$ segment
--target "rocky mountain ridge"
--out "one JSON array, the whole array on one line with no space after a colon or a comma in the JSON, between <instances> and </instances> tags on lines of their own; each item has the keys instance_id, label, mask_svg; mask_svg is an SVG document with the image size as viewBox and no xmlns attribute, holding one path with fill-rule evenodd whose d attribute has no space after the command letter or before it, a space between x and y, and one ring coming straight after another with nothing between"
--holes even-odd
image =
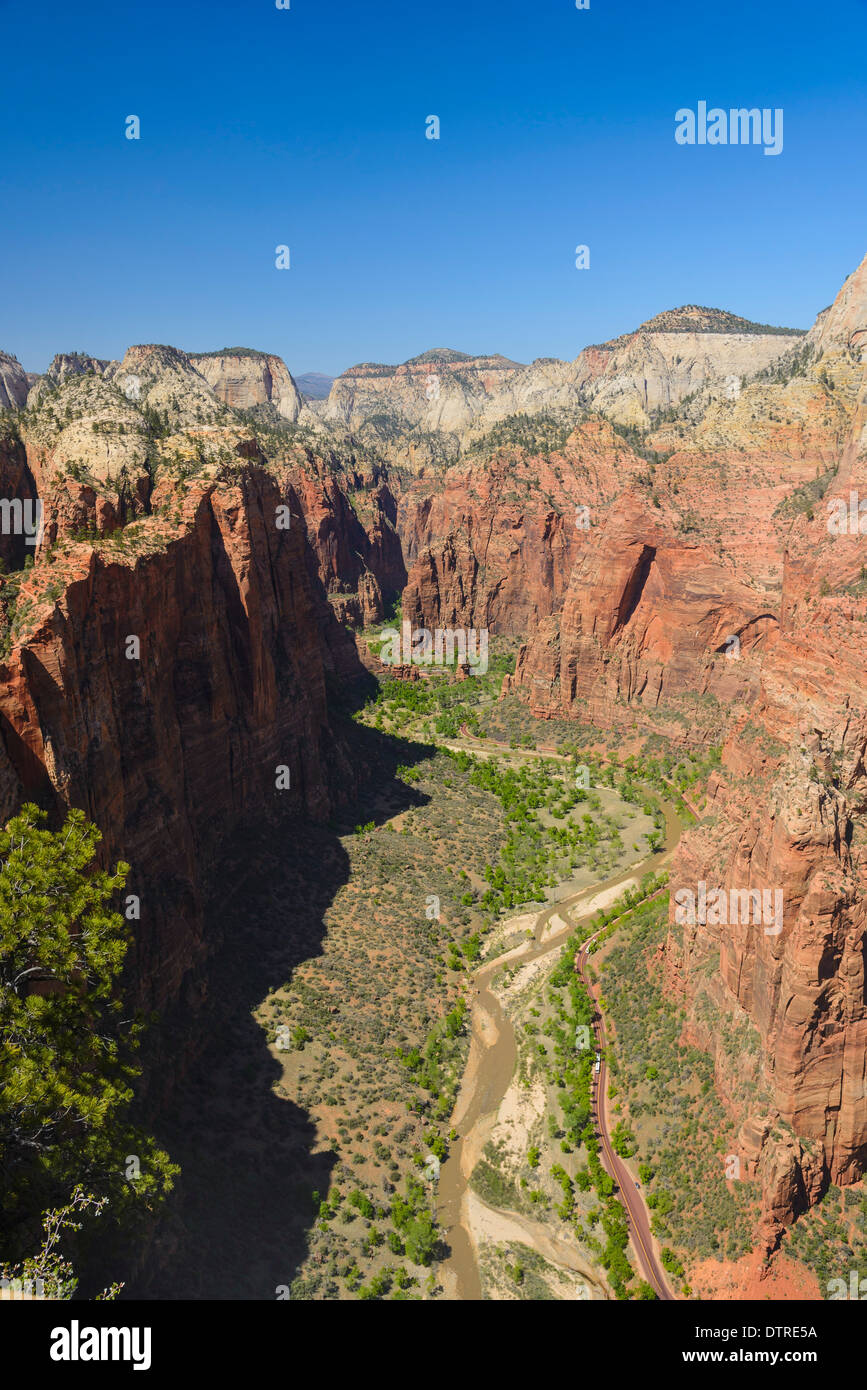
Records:
<instances>
[{"instance_id":1,"label":"rocky mountain ridge","mask_svg":"<svg viewBox=\"0 0 867 1390\"><path fill-rule=\"evenodd\" d=\"M799 342L804 332L756 324L723 311L688 306L661 313L629 334L583 350L572 363L546 357L526 366L501 356L474 356L445 349L430 350L398 366L366 363L349 369L335 380L324 406L316 407L319 418L367 438L393 461L416 471L433 462L453 462L466 447L507 417L560 409L595 409L619 424L647 426L654 411L675 407L690 393L713 381L724 390L764 369Z\"/></svg>"}]
</instances>

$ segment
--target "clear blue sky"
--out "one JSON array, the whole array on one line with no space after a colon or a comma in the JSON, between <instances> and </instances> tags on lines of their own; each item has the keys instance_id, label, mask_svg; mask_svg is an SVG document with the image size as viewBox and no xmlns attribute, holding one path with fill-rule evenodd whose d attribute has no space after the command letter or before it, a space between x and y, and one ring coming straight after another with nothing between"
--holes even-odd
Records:
<instances>
[{"instance_id":1,"label":"clear blue sky","mask_svg":"<svg viewBox=\"0 0 867 1390\"><path fill-rule=\"evenodd\" d=\"M287 12L267 0L161 0L30 4L0 0L2 45L0 200L0 344L32 370L44 370L54 352L77 349L115 358L132 342L166 341L191 351L241 344L281 353L293 371L337 372L361 360L397 362L431 347L572 359L583 346L625 331L664 308L695 301L773 323L807 327L867 251L867 3L863 0L738 0L708 5L692 0L592 0L588 12L565 0L293 0ZM784 108L784 152L772 158L756 147L680 147L674 142L675 111L704 99L711 105ZM141 117L142 140L127 141L123 124L130 113ZM275 246L291 246L291 270L274 269ZM591 246L590 271L573 267L578 242ZM440 116L441 140L425 139L425 116Z\"/></svg>"}]
</instances>

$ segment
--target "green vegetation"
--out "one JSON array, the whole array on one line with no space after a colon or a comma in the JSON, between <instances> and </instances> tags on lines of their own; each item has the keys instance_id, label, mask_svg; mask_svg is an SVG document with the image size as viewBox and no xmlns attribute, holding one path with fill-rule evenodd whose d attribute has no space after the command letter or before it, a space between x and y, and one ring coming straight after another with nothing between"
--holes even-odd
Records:
<instances>
[{"instance_id":1,"label":"green vegetation","mask_svg":"<svg viewBox=\"0 0 867 1390\"><path fill-rule=\"evenodd\" d=\"M754 374L751 381L783 385L794 378L804 376L816 355L816 348L804 341L800 346L791 348L778 359Z\"/></svg>"},{"instance_id":2,"label":"green vegetation","mask_svg":"<svg viewBox=\"0 0 867 1390\"><path fill-rule=\"evenodd\" d=\"M773 513L773 518L790 519L801 514L806 515L808 520L813 519L815 505L823 499L837 471L836 466L796 488L778 504Z\"/></svg>"},{"instance_id":3,"label":"green vegetation","mask_svg":"<svg viewBox=\"0 0 867 1390\"><path fill-rule=\"evenodd\" d=\"M598 1256L618 1300L631 1297L630 1287L635 1276L627 1257L628 1227L624 1211L615 1193L613 1181L602 1166L591 1110L593 1052L590 1048L576 1049L574 1042L579 1025L591 1029L595 1010L589 994L576 969L576 957L587 934L586 929L571 936L548 980L548 987L563 994L563 1001L557 1008L557 1015L548 1030L553 1049L545 1055L555 1081L564 1136L570 1148L583 1147L586 1156L586 1176L578 1184L592 1186L599 1200L598 1220L604 1240L586 1231L582 1238ZM566 1220L572 1217L571 1187L563 1170L558 1169L565 1200L559 1214Z\"/></svg>"},{"instance_id":4,"label":"green vegetation","mask_svg":"<svg viewBox=\"0 0 867 1390\"><path fill-rule=\"evenodd\" d=\"M495 699L505 675L514 672L513 654L491 653L485 675L472 676L466 681L453 681L451 672L432 669L419 681L383 680L376 695L370 698L358 717L383 731L455 738L464 722L471 733L477 731L481 704ZM374 636L368 639L372 650L378 653L378 639ZM395 625L400 619L398 614L383 625Z\"/></svg>"},{"instance_id":5,"label":"green vegetation","mask_svg":"<svg viewBox=\"0 0 867 1390\"><path fill-rule=\"evenodd\" d=\"M496 759L477 759L465 752L453 752L452 758L461 771L469 771L472 782L496 795L504 808L508 837L498 865L486 864L483 875L489 886L480 897L480 904L491 919L523 903L546 901L548 887L554 886L573 869L585 863L594 868L615 866L624 847L615 817L602 814L599 795L572 785L556 762L540 759L527 762L518 767L501 767ZM576 807L586 804L588 811L579 817L570 815ZM547 824L540 813L543 807L552 821L564 824Z\"/></svg>"},{"instance_id":6,"label":"green vegetation","mask_svg":"<svg viewBox=\"0 0 867 1390\"><path fill-rule=\"evenodd\" d=\"M459 1043L465 1032L466 1002L461 996L453 1009L434 1025L422 1047L396 1048L396 1054L416 1083L438 1099L433 1113L437 1119L441 1119L451 1112L460 1078L465 1049ZM439 1157L445 1157L445 1147L440 1135L429 1135L427 1147Z\"/></svg>"},{"instance_id":7,"label":"green vegetation","mask_svg":"<svg viewBox=\"0 0 867 1390\"><path fill-rule=\"evenodd\" d=\"M830 1280L843 1279L848 1290L852 1269L858 1273L859 1281L867 1277L867 1197L862 1183L855 1189L843 1189L831 1184L820 1202L808 1212L800 1216L786 1234L784 1248L787 1253L802 1262L817 1278L822 1299L830 1297Z\"/></svg>"},{"instance_id":8,"label":"green vegetation","mask_svg":"<svg viewBox=\"0 0 867 1390\"><path fill-rule=\"evenodd\" d=\"M2 1253L9 1261L27 1260L44 1220L68 1226L71 1212L109 1204L115 1221L126 1224L154 1206L170 1188L177 1170L150 1137L130 1123L131 1082L138 1072L133 1060L142 1024L129 1021L116 988L129 943L127 923L110 905L124 883L128 867L121 862L112 875L92 866L100 834L77 809L70 811L60 831L45 829L46 814L29 804L0 832L0 1230L4 1231ZM56 1209L64 1216L41 1215Z\"/></svg>"},{"instance_id":9,"label":"green vegetation","mask_svg":"<svg viewBox=\"0 0 867 1390\"><path fill-rule=\"evenodd\" d=\"M757 1212L755 1190L750 1182L725 1182L725 1154L737 1151L736 1128L715 1095L713 1060L703 1052L681 1045L682 1013L660 992L657 970L648 968L667 929L668 903L663 897L636 906L616 931L599 968L606 1015L615 1037L608 1069L616 1094L628 1101L628 1114L617 1128L624 1145L641 1156L640 1176L649 1192L646 1198L654 1234L674 1247L665 1267L680 1278L684 1255L694 1260L710 1257L736 1259L751 1249L751 1228ZM754 1095L762 1099L754 1076L749 1037L732 1039L732 1058ZM721 1032L724 1020L717 1019L714 1024Z\"/></svg>"},{"instance_id":10,"label":"green vegetation","mask_svg":"<svg viewBox=\"0 0 867 1390\"><path fill-rule=\"evenodd\" d=\"M654 467L665 462L670 458L673 451L657 451L646 445L644 441L649 431L633 425L626 425L611 421L611 426L615 433L625 440L633 452L646 459ZM654 504L659 505L658 501Z\"/></svg>"},{"instance_id":11,"label":"green vegetation","mask_svg":"<svg viewBox=\"0 0 867 1390\"><path fill-rule=\"evenodd\" d=\"M72 1262L61 1252L64 1233L81 1231L86 1215L92 1220L100 1216L107 1203L108 1198L96 1198L78 1185L72 1192L69 1203L62 1208L49 1210L43 1214L41 1246L36 1253L14 1264L0 1264L0 1278L9 1282L11 1289L51 1300L71 1300L79 1288L79 1279ZM116 1282L95 1295L96 1300L113 1300L121 1290L123 1284Z\"/></svg>"},{"instance_id":12,"label":"green vegetation","mask_svg":"<svg viewBox=\"0 0 867 1390\"><path fill-rule=\"evenodd\" d=\"M502 448L519 447L531 455L541 454L546 456L562 450L571 433L589 418L585 412L565 409L548 409L532 415L521 413L510 415L495 425L465 452L471 456L483 455L487 456Z\"/></svg>"}]
</instances>

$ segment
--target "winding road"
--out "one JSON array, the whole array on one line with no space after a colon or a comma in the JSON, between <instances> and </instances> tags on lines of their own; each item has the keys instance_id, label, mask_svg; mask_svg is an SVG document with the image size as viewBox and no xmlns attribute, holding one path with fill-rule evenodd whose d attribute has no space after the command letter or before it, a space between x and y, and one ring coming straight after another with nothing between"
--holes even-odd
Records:
<instances>
[{"instance_id":1,"label":"winding road","mask_svg":"<svg viewBox=\"0 0 867 1390\"><path fill-rule=\"evenodd\" d=\"M593 912L593 899L640 878L648 870L658 872L670 859L682 829L672 806L663 803L666 822L665 848L634 865L563 900L547 905L536 915L532 938L478 968L473 975L470 1051L452 1122L458 1135L440 1172L437 1212L452 1253L440 1268L449 1297L473 1301L483 1297L476 1250L471 1232L470 1208L493 1215L505 1240L523 1241L551 1263L580 1273L599 1298L608 1297L599 1269L588 1263L573 1238L561 1238L546 1223L486 1205L469 1187L469 1179L496 1124L498 1110L512 1082L518 1055L514 1029L490 985L505 963L523 965L554 953ZM661 1300L674 1300L650 1230L650 1220L643 1194L628 1166L612 1149L606 1091L605 1030L597 999L586 970L589 947L600 933L598 929L584 941L575 962L595 1005L594 1031L601 1060L592 1094L593 1113L601 1146L601 1157L627 1217L632 1245L643 1276ZM527 756L528 750L512 750L497 740L475 738L462 726L462 741L446 744L457 750ZM532 757L564 756L541 749L528 754ZM550 931L551 918L559 916L565 925Z\"/></svg>"},{"instance_id":2,"label":"winding road","mask_svg":"<svg viewBox=\"0 0 867 1390\"><path fill-rule=\"evenodd\" d=\"M643 1268L644 1277L661 1300L673 1301L675 1296L668 1283L651 1234L649 1213L641 1190L626 1163L615 1152L611 1141L607 1097L607 1064L604 1050L607 1042L603 1020L598 1007L598 999L586 970L589 950L599 933L597 932L585 942L576 958L576 965L595 1007L594 1030L600 1055L600 1070L595 1075L595 1085L593 1091L593 1114L602 1147L604 1166L615 1182L617 1195L626 1212L633 1247Z\"/></svg>"}]
</instances>

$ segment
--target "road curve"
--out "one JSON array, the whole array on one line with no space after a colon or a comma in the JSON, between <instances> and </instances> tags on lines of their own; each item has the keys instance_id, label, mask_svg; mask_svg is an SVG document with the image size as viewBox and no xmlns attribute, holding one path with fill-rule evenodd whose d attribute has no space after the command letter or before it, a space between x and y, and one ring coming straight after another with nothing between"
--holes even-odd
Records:
<instances>
[{"instance_id":1,"label":"road curve","mask_svg":"<svg viewBox=\"0 0 867 1390\"><path fill-rule=\"evenodd\" d=\"M655 1252L648 1211L643 1195L626 1165L614 1152L610 1137L606 1095L605 1031L596 996L586 973L588 950L603 928L588 936L576 957L576 963L594 1007L594 1030L601 1059L591 1096L594 1118L601 1142L604 1165L615 1183L616 1193L625 1211L633 1246L647 1281L662 1301L676 1301L677 1296L671 1289ZM585 888L570 898L546 905L537 916L532 940L477 970L474 1012L483 1002L498 1013L501 1026L505 1027L506 1021L487 985L487 980L507 959L526 960L553 951L575 930L578 903L593 897L605 885L597 884ZM460 1235L464 1258L470 1253L471 1242L456 1209L459 1203L453 1200L444 1204L450 1211L446 1224L453 1240ZM482 750L488 744L507 753L529 753L530 757L550 756L547 750L511 750L497 740L474 737L462 724L461 735ZM488 1094L480 1104L477 1096L470 1127L485 1115L495 1114L502 1096ZM680 829L672 836L674 814L666 812L668 844L664 853L653 858L657 872L670 858ZM569 925L545 942L544 937L551 918L559 913ZM457 1126L463 1135L449 1161L449 1167L461 1168L459 1151L463 1146L467 1116L463 1116L464 1124ZM645 864L638 864L618 876L624 881L632 875L639 876ZM481 1297L475 1286L468 1297ZM466 1189L467 1174L460 1188ZM477 1273L472 1284L479 1283Z\"/></svg>"}]
</instances>

